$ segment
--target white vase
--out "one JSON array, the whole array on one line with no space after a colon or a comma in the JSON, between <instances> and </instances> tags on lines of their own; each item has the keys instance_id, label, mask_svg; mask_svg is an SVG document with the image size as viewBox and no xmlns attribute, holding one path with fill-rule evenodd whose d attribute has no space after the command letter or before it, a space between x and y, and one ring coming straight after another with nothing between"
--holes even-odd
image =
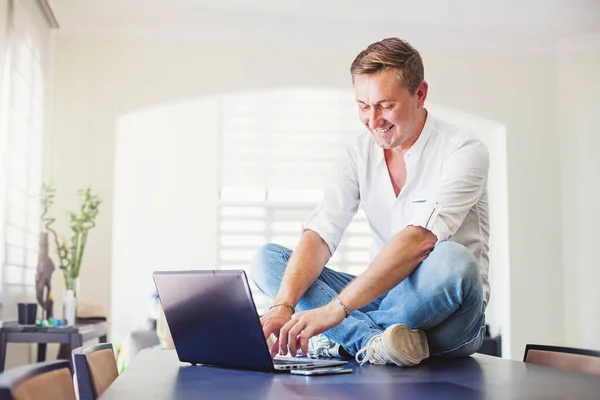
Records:
<instances>
[{"instance_id":1,"label":"white vase","mask_svg":"<svg viewBox=\"0 0 600 400\"><path fill-rule=\"evenodd\" d=\"M76 322L76 317L75 313L76 309L76 303L75 292L72 290L66 290L64 298L63 307L63 317L66 321L66 325L70 326L74 326Z\"/></svg>"}]
</instances>

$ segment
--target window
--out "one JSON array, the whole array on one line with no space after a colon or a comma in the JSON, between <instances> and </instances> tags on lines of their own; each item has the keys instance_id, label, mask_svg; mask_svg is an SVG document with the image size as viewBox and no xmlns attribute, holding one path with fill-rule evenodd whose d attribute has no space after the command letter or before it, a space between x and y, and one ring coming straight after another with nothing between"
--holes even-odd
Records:
<instances>
[{"instance_id":1,"label":"window","mask_svg":"<svg viewBox=\"0 0 600 400\"><path fill-rule=\"evenodd\" d=\"M30 1L18 1L13 3L8 43L7 65L5 71L0 116L1 124L0 128L2 172L0 189L2 194L0 211L2 230L1 250L2 274L1 292L5 307L4 311L10 315L15 312L16 307L9 305L26 297L30 300L34 292L37 261L38 238L40 230L40 203L38 198L42 180L43 139L45 124L46 78L48 67L49 37L49 27L41 10L37 8L37 3Z\"/></svg>"},{"instance_id":2,"label":"window","mask_svg":"<svg viewBox=\"0 0 600 400\"><path fill-rule=\"evenodd\" d=\"M326 179L339 153L351 138L364 131L357 117L356 105L350 90L306 90L288 89L227 96L222 99L221 174L219 225L219 264L221 269L247 269L253 256L261 245L272 242L294 249L299 239L303 222L321 198ZM327 267L354 274L360 274L369 264L370 232L364 213L360 209L345 233L343 239ZM270 301L253 287L254 298L260 313L265 312Z\"/></svg>"}]
</instances>

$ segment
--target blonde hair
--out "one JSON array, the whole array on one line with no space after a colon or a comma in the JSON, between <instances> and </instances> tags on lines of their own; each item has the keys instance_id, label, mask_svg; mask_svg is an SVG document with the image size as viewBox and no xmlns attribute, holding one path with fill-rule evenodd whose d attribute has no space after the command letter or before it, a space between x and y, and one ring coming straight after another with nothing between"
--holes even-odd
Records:
<instances>
[{"instance_id":1,"label":"blonde hair","mask_svg":"<svg viewBox=\"0 0 600 400\"><path fill-rule=\"evenodd\" d=\"M398 38L387 38L370 45L357 56L353 62L350 69L353 82L355 76L366 74L375 74L390 69L395 71L401 83L409 90L411 94L415 94L419 86L424 79L424 71L423 62L419 52L406 41Z\"/></svg>"}]
</instances>

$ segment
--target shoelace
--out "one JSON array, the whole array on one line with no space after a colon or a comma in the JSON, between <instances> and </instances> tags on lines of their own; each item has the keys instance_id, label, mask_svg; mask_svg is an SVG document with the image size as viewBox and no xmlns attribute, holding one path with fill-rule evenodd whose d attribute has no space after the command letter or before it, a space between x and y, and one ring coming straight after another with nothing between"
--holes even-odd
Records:
<instances>
[{"instance_id":1,"label":"shoelace","mask_svg":"<svg viewBox=\"0 0 600 400\"><path fill-rule=\"evenodd\" d=\"M383 341L383 335L378 335L371 339L367 345L358 351L355 358L357 362L361 365L365 364L367 362L371 362L372 364L383 365L391 362L397 365L400 365L391 356L387 350ZM365 352L364 358L360 359L360 356Z\"/></svg>"},{"instance_id":2,"label":"shoelace","mask_svg":"<svg viewBox=\"0 0 600 400\"><path fill-rule=\"evenodd\" d=\"M337 357L338 355L330 352L330 349L333 349L336 345L334 342L328 339L323 335L319 335L310 339L309 347L314 347L308 352L308 357L313 358L317 358L321 356L328 357Z\"/></svg>"}]
</instances>

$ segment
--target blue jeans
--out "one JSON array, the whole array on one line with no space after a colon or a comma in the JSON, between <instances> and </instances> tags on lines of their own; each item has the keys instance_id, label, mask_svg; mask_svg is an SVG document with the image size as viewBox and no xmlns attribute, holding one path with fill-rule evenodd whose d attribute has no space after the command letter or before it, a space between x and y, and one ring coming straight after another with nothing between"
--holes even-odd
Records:
<instances>
[{"instance_id":1,"label":"blue jeans","mask_svg":"<svg viewBox=\"0 0 600 400\"><path fill-rule=\"evenodd\" d=\"M362 308L353 312L339 324L324 333L327 338L339 344L353 356L374 336L381 333L392 324L404 324L412 329L423 329L427 337L431 355L458 357L471 355L479 349L483 341L485 326L485 306L479 266L471 252L463 246L454 242L444 241L437 244L429 255L415 270L412 274L391 290ZM258 251L252 262L251 277L260 290L272 299L277 295L292 250L276 244L266 244ZM325 268L297 304L297 309L303 311L317 308L330 302L355 276Z\"/></svg>"}]
</instances>

